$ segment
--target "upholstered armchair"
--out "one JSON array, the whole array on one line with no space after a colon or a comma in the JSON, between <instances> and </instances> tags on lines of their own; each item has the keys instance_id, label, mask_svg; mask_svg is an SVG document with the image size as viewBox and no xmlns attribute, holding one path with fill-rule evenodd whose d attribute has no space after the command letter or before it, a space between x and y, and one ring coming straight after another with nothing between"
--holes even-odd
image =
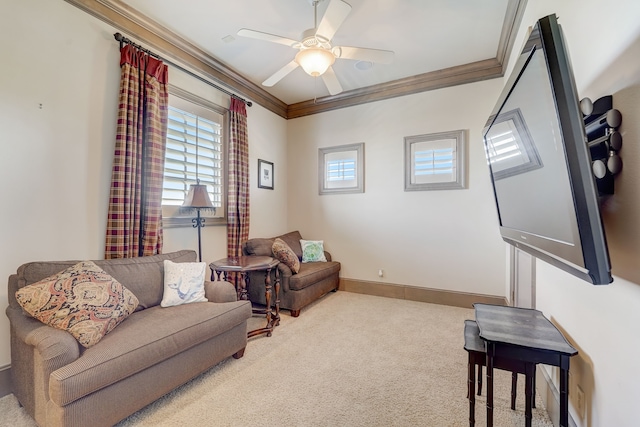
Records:
<instances>
[{"instance_id":1,"label":"upholstered armchair","mask_svg":"<svg viewBox=\"0 0 640 427\"><path fill-rule=\"evenodd\" d=\"M272 250L274 242L278 238L288 245L300 262L298 272L293 271L284 261L277 266L281 284L280 295L280 307L289 310L294 318L299 316L301 309L331 291L337 291L339 284L339 273L341 266L339 262L333 261L330 253L324 250L324 257L327 261L302 262L303 256L302 246L300 242L303 238L298 230L283 235L270 238L252 238L243 244L243 256L268 256L275 257ZM248 289L248 297L253 303L265 304L264 287L250 285ZM265 273L261 271L249 273L249 284L264 283ZM270 274L275 276L275 271Z\"/></svg>"}]
</instances>

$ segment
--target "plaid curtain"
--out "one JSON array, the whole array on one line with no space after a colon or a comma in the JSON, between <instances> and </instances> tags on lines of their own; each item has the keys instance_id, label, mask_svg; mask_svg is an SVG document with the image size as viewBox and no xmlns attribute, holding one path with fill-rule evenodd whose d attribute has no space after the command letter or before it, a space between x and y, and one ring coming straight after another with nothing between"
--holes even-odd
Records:
<instances>
[{"instance_id":1,"label":"plaid curtain","mask_svg":"<svg viewBox=\"0 0 640 427\"><path fill-rule=\"evenodd\" d=\"M233 257L242 255L241 251L242 245L248 238L249 232L249 158L246 104L240 100L231 97L230 113L231 119L229 156L229 174L227 220L227 257Z\"/></svg>"},{"instance_id":2,"label":"plaid curtain","mask_svg":"<svg viewBox=\"0 0 640 427\"><path fill-rule=\"evenodd\" d=\"M105 251L105 259L136 257L157 254L162 252L162 217L161 204L168 112L167 65L128 44L121 47L121 77L116 140L112 173Z\"/></svg>"}]
</instances>

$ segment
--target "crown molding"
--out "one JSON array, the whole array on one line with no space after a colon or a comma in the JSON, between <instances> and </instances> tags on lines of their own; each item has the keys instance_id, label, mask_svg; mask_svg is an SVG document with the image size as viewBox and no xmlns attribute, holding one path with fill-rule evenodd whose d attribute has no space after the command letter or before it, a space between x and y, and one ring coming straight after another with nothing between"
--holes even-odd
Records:
<instances>
[{"instance_id":1,"label":"crown molding","mask_svg":"<svg viewBox=\"0 0 640 427\"><path fill-rule=\"evenodd\" d=\"M64 0L89 14L124 32L125 36L143 43L160 55L184 65L234 92L259 104L268 110L286 119L290 119L381 100L500 77L504 75L507 60L511 50L528 0L509 0L497 51L496 57L476 62L430 72L381 84L344 92L339 94L288 105L247 79L239 72L229 67L172 31L145 16L118 0Z\"/></svg>"},{"instance_id":2,"label":"crown molding","mask_svg":"<svg viewBox=\"0 0 640 427\"><path fill-rule=\"evenodd\" d=\"M495 58L439 70L364 88L348 91L335 95L289 105L287 109L287 119L295 118L332 110L401 96L405 96L432 90L490 79L503 76L503 66Z\"/></svg>"},{"instance_id":3,"label":"crown molding","mask_svg":"<svg viewBox=\"0 0 640 427\"><path fill-rule=\"evenodd\" d=\"M64 0L123 32L126 37L134 39L159 55L179 63L223 86L243 97L248 98L280 116L286 118L286 104L245 78L238 72L220 62L199 48L175 33L136 11L120 1L116 0Z\"/></svg>"}]
</instances>

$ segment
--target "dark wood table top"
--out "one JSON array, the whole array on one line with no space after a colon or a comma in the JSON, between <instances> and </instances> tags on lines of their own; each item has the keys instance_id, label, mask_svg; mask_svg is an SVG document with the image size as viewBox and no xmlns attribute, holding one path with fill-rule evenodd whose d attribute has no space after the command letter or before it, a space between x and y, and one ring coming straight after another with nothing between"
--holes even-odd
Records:
<instances>
[{"instance_id":1,"label":"dark wood table top","mask_svg":"<svg viewBox=\"0 0 640 427\"><path fill-rule=\"evenodd\" d=\"M476 319L480 332L480 337L487 341L509 344L539 350L546 350L564 355L572 356L579 352L570 345L562 334L540 311L532 309L476 303L474 304Z\"/></svg>"},{"instance_id":2,"label":"dark wood table top","mask_svg":"<svg viewBox=\"0 0 640 427\"><path fill-rule=\"evenodd\" d=\"M210 268L217 271L228 271L226 272L237 271L244 272L248 271L263 270L270 269L278 265L281 262L274 258L266 256L241 256L239 257L231 257L218 260L211 263Z\"/></svg>"}]
</instances>

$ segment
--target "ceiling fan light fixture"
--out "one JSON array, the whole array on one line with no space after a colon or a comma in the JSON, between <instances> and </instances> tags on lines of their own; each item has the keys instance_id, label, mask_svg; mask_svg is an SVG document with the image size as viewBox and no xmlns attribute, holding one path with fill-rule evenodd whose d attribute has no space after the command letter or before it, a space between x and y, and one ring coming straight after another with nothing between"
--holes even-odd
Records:
<instances>
[{"instance_id":1,"label":"ceiling fan light fixture","mask_svg":"<svg viewBox=\"0 0 640 427\"><path fill-rule=\"evenodd\" d=\"M315 77L322 75L335 61L335 55L330 51L323 48L309 48L300 50L296 55L295 60L304 70L308 74Z\"/></svg>"}]
</instances>

